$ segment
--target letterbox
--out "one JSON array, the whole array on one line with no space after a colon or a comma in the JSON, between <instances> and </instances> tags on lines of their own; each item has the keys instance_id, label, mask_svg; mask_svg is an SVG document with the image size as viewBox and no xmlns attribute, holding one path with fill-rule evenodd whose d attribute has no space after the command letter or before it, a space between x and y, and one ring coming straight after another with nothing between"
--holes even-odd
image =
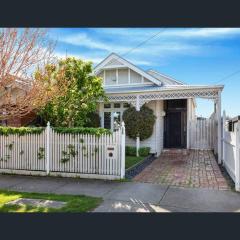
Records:
<instances>
[{"instance_id":1,"label":"letterbox","mask_svg":"<svg viewBox=\"0 0 240 240\"><path fill-rule=\"evenodd\" d=\"M107 145L106 148L107 158L115 158L115 154L116 156L115 151L115 146L109 145Z\"/></svg>"}]
</instances>

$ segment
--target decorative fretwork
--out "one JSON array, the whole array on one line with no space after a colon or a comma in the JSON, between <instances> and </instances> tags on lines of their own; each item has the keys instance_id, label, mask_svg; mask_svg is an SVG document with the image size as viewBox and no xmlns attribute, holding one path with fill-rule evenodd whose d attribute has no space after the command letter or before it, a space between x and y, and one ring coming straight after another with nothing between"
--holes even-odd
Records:
<instances>
[{"instance_id":1,"label":"decorative fretwork","mask_svg":"<svg viewBox=\"0 0 240 240\"><path fill-rule=\"evenodd\" d=\"M157 93L149 94L142 94L140 95L140 99L145 100L151 100L170 99L189 98L201 97L204 98L216 99L218 96L218 90L213 89L211 90L207 89L199 90L188 90L188 89L186 90L167 91Z\"/></svg>"},{"instance_id":2,"label":"decorative fretwork","mask_svg":"<svg viewBox=\"0 0 240 240\"><path fill-rule=\"evenodd\" d=\"M112 102L127 102L131 104L136 107L137 104L140 107L146 103L153 100L159 100L176 99L197 98L195 97L203 98L212 99L217 102L219 89L217 88L207 88L205 89L181 89L171 90L161 91L153 93L140 93L138 94L134 93L123 95L112 95L108 96L109 100Z\"/></svg>"}]
</instances>

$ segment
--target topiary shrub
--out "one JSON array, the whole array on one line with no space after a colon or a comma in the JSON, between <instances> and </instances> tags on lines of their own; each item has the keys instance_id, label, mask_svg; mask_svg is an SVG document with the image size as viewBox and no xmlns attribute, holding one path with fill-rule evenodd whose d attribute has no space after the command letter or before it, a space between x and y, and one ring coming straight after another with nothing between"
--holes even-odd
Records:
<instances>
[{"instance_id":1,"label":"topiary shrub","mask_svg":"<svg viewBox=\"0 0 240 240\"><path fill-rule=\"evenodd\" d=\"M153 127L155 122L156 117L155 116L152 109L148 108L145 105L141 107L140 111L136 111L135 107L131 107L125 110L123 114L123 120L125 123L126 131L126 135L131 138L134 139L139 136L140 140L144 140L148 138L152 135L153 131Z\"/></svg>"},{"instance_id":2,"label":"topiary shrub","mask_svg":"<svg viewBox=\"0 0 240 240\"><path fill-rule=\"evenodd\" d=\"M91 112L87 114L85 124L84 122L84 127L93 128L99 128L100 126L100 117L98 113L94 112Z\"/></svg>"}]
</instances>

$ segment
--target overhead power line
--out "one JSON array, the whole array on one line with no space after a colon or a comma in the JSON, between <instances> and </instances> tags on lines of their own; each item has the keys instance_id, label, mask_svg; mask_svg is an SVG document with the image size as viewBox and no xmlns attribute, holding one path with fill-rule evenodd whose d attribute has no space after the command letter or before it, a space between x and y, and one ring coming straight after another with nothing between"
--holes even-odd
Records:
<instances>
[{"instance_id":1,"label":"overhead power line","mask_svg":"<svg viewBox=\"0 0 240 240\"><path fill-rule=\"evenodd\" d=\"M122 54L122 56L126 56L127 55L138 48L146 43L152 39L156 37L166 30L165 28L160 31L151 36L142 42L140 43L136 46L132 48L126 52Z\"/></svg>"},{"instance_id":2,"label":"overhead power line","mask_svg":"<svg viewBox=\"0 0 240 240\"><path fill-rule=\"evenodd\" d=\"M228 79L238 74L239 72L240 74L240 69L236 71L231 73L232 74L229 74L222 78L218 81L214 82L214 84L216 84Z\"/></svg>"}]
</instances>

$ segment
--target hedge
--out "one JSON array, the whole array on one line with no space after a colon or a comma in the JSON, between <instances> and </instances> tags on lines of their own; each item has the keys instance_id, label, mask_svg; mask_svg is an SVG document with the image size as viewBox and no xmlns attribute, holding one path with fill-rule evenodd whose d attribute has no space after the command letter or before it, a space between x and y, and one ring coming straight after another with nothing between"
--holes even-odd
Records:
<instances>
[{"instance_id":1,"label":"hedge","mask_svg":"<svg viewBox=\"0 0 240 240\"><path fill-rule=\"evenodd\" d=\"M59 133L86 134L95 135L99 136L103 134L111 134L111 132L109 129L99 128L87 128L79 127L75 128L57 127L52 128L58 133ZM20 136L27 134L38 134L42 133L45 128L43 127L6 127L0 126L0 135L4 135L7 136L13 134L17 134Z\"/></svg>"},{"instance_id":2,"label":"hedge","mask_svg":"<svg viewBox=\"0 0 240 240\"><path fill-rule=\"evenodd\" d=\"M140 147L138 152L139 154L139 156L143 156L144 157L149 155L150 153L151 148L149 147ZM136 156L136 147L130 146L126 146L125 151L127 156Z\"/></svg>"},{"instance_id":3,"label":"hedge","mask_svg":"<svg viewBox=\"0 0 240 240\"><path fill-rule=\"evenodd\" d=\"M86 134L95 135L99 136L103 134L111 134L111 131L109 129L99 128L91 128L77 127L73 128L59 127L54 127L53 129L58 133L64 133L81 134Z\"/></svg>"},{"instance_id":4,"label":"hedge","mask_svg":"<svg viewBox=\"0 0 240 240\"><path fill-rule=\"evenodd\" d=\"M27 134L39 134L43 132L44 128L42 127L18 127L20 128L16 127L6 127L0 126L0 135L4 135L7 136L11 134L17 134L21 136Z\"/></svg>"}]
</instances>

